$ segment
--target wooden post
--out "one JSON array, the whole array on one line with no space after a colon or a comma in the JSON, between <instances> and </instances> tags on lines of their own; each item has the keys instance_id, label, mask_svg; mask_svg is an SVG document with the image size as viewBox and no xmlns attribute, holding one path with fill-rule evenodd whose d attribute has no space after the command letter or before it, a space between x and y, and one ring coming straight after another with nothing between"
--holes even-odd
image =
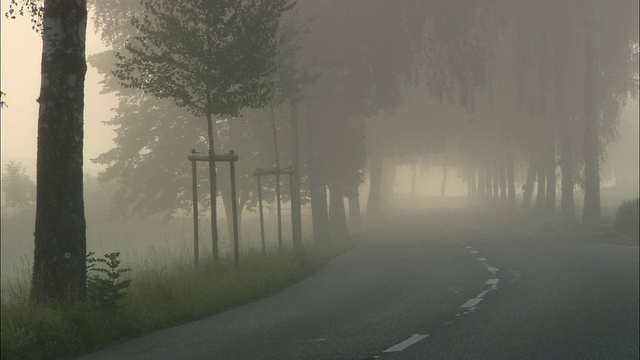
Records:
<instances>
[{"instance_id":1,"label":"wooden post","mask_svg":"<svg viewBox=\"0 0 640 360\"><path fill-rule=\"evenodd\" d=\"M199 258L199 237L198 214L197 181L197 169L196 160L192 160L192 176L193 212L193 219L194 239L193 237L194 245L194 265L197 269ZM194 154L196 153L195 149L192 149L191 153Z\"/></svg>"}]
</instances>

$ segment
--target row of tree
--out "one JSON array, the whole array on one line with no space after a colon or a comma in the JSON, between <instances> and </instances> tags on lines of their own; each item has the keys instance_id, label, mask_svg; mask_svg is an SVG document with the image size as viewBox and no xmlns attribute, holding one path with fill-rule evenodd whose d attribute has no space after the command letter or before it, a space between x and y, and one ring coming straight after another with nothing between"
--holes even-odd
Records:
<instances>
[{"instance_id":1,"label":"row of tree","mask_svg":"<svg viewBox=\"0 0 640 360\"><path fill-rule=\"evenodd\" d=\"M584 221L599 217L599 168L604 157L603 146L614 138L619 110L629 94L637 96L638 25L637 2L622 0L612 3L588 0L507 2L503 0L476 2L441 0L418 1L265 1L145 0L92 2L93 21L110 50L89 60L104 76L104 91L117 93L120 103L115 117L104 121L116 128L116 146L94 160L107 167L99 178L119 181L120 187L114 201L119 210L141 216L160 213L169 216L191 208L189 164L184 157L192 147L213 154L233 149L240 155L238 199L232 199L214 164L208 165L209 179L199 179L197 184L210 192L200 191L212 219L213 249L217 257L217 194L221 194L227 215L236 201L240 210L255 207L257 191L252 173L257 167L292 165L296 172L293 210L298 212L302 201L311 201L314 239L343 238L347 233L344 198L348 198L352 220L359 217L359 190L367 171L369 177L368 216L378 215L388 174L385 159L448 151L450 160L466 177L471 195L483 198L503 197L512 207L515 203L515 167L522 162L529 167L522 200L525 210L530 206L533 183L537 181L536 213L554 213L558 162L562 177L562 213L572 219L574 185L581 182L585 191ZM73 6L46 2L31 12L43 11L43 74L39 128L36 233L33 291L34 298L83 297L85 240L82 195L82 123L86 6L82 1ZM279 198L280 178L262 185L267 196ZM399 116L409 102L428 105L424 111Z\"/></svg>"}]
</instances>

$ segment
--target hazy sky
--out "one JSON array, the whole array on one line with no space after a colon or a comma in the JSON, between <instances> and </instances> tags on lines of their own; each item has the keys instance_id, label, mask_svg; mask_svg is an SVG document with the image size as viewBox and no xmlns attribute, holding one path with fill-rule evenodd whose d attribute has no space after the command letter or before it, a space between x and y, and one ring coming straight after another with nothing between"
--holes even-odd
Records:
<instances>
[{"instance_id":1,"label":"hazy sky","mask_svg":"<svg viewBox=\"0 0 640 360\"><path fill-rule=\"evenodd\" d=\"M8 8L9 0L1 0L2 19L1 24L1 90L7 94L5 99L9 107L1 111L1 147L2 169L9 160L20 160L27 168L29 174L34 175L37 144L37 125L38 105L36 101L39 94L40 80L40 58L42 46L40 36L32 30L29 18L5 19L4 14ZM90 162L90 160L111 147L114 133L111 129L100 122L111 118L111 109L117 105L115 96L99 94L101 88L99 84L100 78L95 70L89 67L86 75L85 92L85 146L84 150L85 172L96 172L101 167ZM104 50L104 46L91 28L90 20L87 38L87 55Z\"/></svg>"}]
</instances>

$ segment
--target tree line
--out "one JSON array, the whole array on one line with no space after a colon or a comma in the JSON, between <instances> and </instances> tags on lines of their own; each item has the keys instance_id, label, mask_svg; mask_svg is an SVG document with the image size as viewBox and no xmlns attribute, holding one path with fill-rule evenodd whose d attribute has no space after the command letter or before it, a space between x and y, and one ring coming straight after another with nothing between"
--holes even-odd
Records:
<instances>
[{"instance_id":1,"label":"tree line","mask_svg":"<svg viewBox=\"0 0 640 360\"><path fill-rule=\"evenodd\" d=\"M359 192L366 175L369 181L367 217L382 214L390 159L415 159L427 153L443 153L468 183L469 195L482 201L497 200L512 208L520 206L525 213L554 215L559 187L561 213L566 219L575 219L575 187L580 186L585 192L582 222L592 222L600 218L600 169L605 157L604 146L615 139L620 109L628 98L637 97L638 65L637 2L626 0L611 2L586 0L546 1L345 1L192 1L144 0L139 3L126 1L89 2L92 19L109 50L87 59L104 77L104 91L116 93L120 101L114 118L103 120L116 130L115 147L93 160L107 167L99 179L121 184L113 202L130 215L172 214L192 207L190 169L186 156L191 148L212 154L233 150L242 157L238 165L238 199L231 199L222 167L206 166L209 177L197 179L202 209L211 215L215 257L218 232L216 198L221 195L227 215L235 201L240 212L256 206L255 168L292 165L301 198L296 205L311 203L313 234L316 241L344 238L348 231L345 198L349 201L350 220L360 218ZM43 79L39 127L38 192L34 297L53 298L82 287L84 249L81 176L82 118L81 90L84 73L84 42L62 42L53 35L62 20L74 23L77 37L83 38L86 25L86 5L61 10L45 0L43 23ZM517 204L516 168L527 167L521 203ZM262 184L267 198L275 199L281 185L277 178ZM402 113L408 101L423 105L423 112ZM71 277L76 286L47 288ZM47 94L75 94L66 102ZM59 113L43 106L68 106ZM76 58L60 60L73 52Z\"/></svg>"}]
</instances>

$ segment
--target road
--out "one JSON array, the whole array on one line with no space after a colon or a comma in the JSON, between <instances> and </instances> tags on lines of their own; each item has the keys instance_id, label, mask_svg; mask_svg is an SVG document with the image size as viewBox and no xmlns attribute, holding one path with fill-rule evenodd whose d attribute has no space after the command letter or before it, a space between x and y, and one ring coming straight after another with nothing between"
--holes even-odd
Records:
<instances>
[{"instance_id":1,"label":"road","mask_svg":"<svg viewBox=\"0 0 640 360\"><path fill-rule=\"evenodd\" d=\"M541 235L521 231L513 226L488 224L486 216L450 211L446 213L416 213L395 218L383 223L355 249L340 256L315 275L272 296L221 314L191 323L159 331L81 358L85 360L121 359L492 359L639 359L639 265L637 248L598 243L578 236L553 234Z\"/></svg>"}]
</instances>

